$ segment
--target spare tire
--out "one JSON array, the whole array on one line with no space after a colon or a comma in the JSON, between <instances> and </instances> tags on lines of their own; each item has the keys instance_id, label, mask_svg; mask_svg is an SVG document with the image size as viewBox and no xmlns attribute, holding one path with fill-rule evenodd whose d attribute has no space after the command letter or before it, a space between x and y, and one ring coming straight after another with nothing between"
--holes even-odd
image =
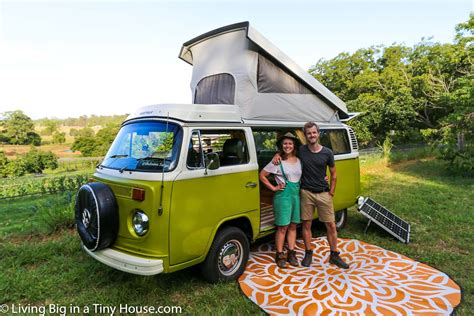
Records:
<instances>
[{"instance_id":1,"label":"spare tire","mask_svg":"<svg viewBox=\"0 0 474 316\"><path fill-rule=\"evenodd\" d=\"M75 220L79 236L84 244L89 250L94 251L106 248L113 244L117 236L119 224L119 217L116 199L110 187L103 183L94 182L83 185L79 190L76 197L75 206Z\"/></svg>"}]
</instances>

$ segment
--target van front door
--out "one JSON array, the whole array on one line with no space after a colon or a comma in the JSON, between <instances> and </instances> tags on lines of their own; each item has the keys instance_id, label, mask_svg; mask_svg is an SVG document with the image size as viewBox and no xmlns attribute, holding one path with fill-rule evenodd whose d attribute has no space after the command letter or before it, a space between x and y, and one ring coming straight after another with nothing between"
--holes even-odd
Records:
<instances>
[{"instance_id":1,"label":"van front door","mask_svg":"<svg viewBox=\"0 0 474 316\"><path fill-rule=\"evenodd\" d=\"M254 233L258 230L259 220L259 194L258 165L254 153L249 153L249 138L252 142L251 135L247 135L244 129L234 128L236 129L201 129L193 131L189 140L188 151L186 159L186 168L176 179L173 186L173 208L170 215L170 265L181 264L205 256L216 230L223 221L242 216L249 218ZM218 153L220 166L217 170L206 170L204 162L206 154L211 152Z\"/></svg>"}]
</instances>

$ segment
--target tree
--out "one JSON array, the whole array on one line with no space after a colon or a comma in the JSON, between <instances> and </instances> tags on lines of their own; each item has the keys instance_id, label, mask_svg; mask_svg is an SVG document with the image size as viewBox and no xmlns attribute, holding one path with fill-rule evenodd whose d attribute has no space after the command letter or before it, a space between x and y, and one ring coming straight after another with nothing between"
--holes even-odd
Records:
<instances>
[{"instance_id":1,"label":"tree","mask_svg":"<svg viewBox=\"0 0 474 316\"><path fill-rule=\"evenodd\" d=\"M60 124L58 120L54 120L46 119L42 122L45 127L41 132L42 135L53 135L54 133L59 131L59 126Z\"/></svg>"},{"instance_id":2,"label":"tree","mask_svg":"<svg viewBox=\"0 0 474 316\"><path fill-rule=\"evenodd\" d=\"M96 152L100 145L97 141L95 137L91 136L80 136L76 137L71 147L71 150L76 151L80 151L83 156L88 157L94 156Z\"/></svg>"},{"instance_id":3,"label":"tree","mask_svg":"<svg viewBox=\"0 0 474 316\"><path fill-rule=\"evenodd\" d=\"M22 111L16 110L18 111L11 111L3 113L4 119L0 122L0 126L3 129L2 134L3 134L2 138L6 140L10 144L18 145L29 144L41 144L41 138L38 134L34 132L34 124L30 117L26 116Z\"/></svg>"},{"instance_id":4,"label":"tree","mask_svg":"<svg viewBox=\"0 0 474 316\"><path fill-rule=\"evenodd\" d=\"M73 128L71 128L69 132L69 135L74 137L78 136L79 131L77 129Z\"/></svg>"},{"instance_id":5,"label":"tree","mask_svg":"<svg viewBox=\"0 0 474 316\"><path fill-rule=\"evenodd\" d=\"M473 38L474 21L472 13L469 21L456 26L456 35L454 43L441 44L432 42L428 39L424 39L412 48L396 44L388 47L376 46L357 50L354 54L343 53L330 60L319 60L309 71L312 75L345 101L350 112L361 112L365 114L348 123L356 129L361 145L373 144L382 141L394 131L393 141L400 142L422 140L422 134L439 140L443 127L467 126L464 124L458 125L448 119L457 117L460 113L464 123L473 111L466 108L474 102L463 102L467 97L468 81L472 76ZM469 133L464 129L457 137L461 144Z\"/></svg>"},{"instance_id":6,"label":"tree","mask_svg":"<svg viewBox=\"0 0 474 316\"><path fill-rule=\"evenodd\" d=\"M52 142L54 144L63 144L66 140L65 136L65 132L59 132L57 131L53 133Z\"/></svg>"},{"instance_id":7,"label":"tree","mask_svg":"<svg viewBox=\"0 0 474 316\"><path fill-rule=\"evenodd\" d=\"M95 134L93 129L89 127L85 127L85 128L80 129L77 134L78 137L93 137Z\"/></svg>"},{"instance_id":8,"label":"tree","mask_svg":"<svg viewBox=\"0 0 474 316\"><path fill-rule=\"evenodd\" d=\"M72 146L71 149L80 151L83 156L104 156L115 138L117 134L120 127L116 125L111 124L98 131L96 136L91 135L86 130L94 131L89 128L84 128L78 132L85 131L88 133L82 133L83 135L76 137ZM85 134L87 136L82 136Z\"/></svg>"},{"instance_id":9,"label":"tree","mask_svg":"<svg viewBox=\"0 0 474 316\"><path fill-rule=\"evenodd\" d=\"M456 67L456 71L459 75L452 80L452 89L442 95L442 100L450 108L450 113L440 119L441 128L426 130L426 134L430 136L433 144L438 149L439 157L449 162L451 166L457 169L470 174L474 173L474 76L472 64L472 58L474 54L474 14L471 14L469 21L460 24L456 26L456 32L455 43L458 47L458 67Z\"/></svg>"}]
</instances>

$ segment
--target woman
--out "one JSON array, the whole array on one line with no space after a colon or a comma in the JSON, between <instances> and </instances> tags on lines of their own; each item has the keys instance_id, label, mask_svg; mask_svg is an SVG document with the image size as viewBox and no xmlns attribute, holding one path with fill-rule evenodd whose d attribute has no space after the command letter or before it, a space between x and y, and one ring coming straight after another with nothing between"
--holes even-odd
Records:
<instances>
[{"instance_id":1,"label":"woman","mask_svg":"<svg viewBox=\"0 0 474 316\"><path fill-rule=\"evenodd\" d=\"M273 206L275 217L275 224L277 227L277 231L275 235L276 253L275 261L279 268L285 268L287 260L293 266L298 266L298 262L294 248L296 241L296 226L300 221L300 210L299 183L302 172L301 163L296 155L299 142L297 138L291 133L287 133L277 141L277 143L282 159L280 165L275 165L271 162L264 167L259 174L260 180L267 188L274 192ZM286 261L283 251L285 236L287 237L288 249L288 255ZM277 185L275 186L269 181L268 176L274 174Z\"/></svg>"}]
</instances>

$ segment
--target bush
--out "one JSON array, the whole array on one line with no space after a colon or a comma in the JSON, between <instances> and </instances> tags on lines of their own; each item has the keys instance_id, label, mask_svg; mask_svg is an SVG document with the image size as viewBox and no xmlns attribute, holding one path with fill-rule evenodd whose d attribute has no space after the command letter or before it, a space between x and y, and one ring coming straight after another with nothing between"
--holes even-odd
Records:
<instances>
[{"instance_id":1,"label":"bush","mask_svg":"<svg viewBox=\"0 0 474 316\"><path fill-rule=\"evenodd\" d=\"M55 144L62 144L66 141L65 134L64 132L59 132L57 131L53 133L52 139L52 143Z\"/></svg>"},{"instance_id":2,"label":"bush","mask_svg":"<svg viewBox=\"0 0 474 316\"><path fill-rule=\"evenodd\" d=\"M78 190L80 186L88 182L90 174L78 174L80 175L66 176L62 176L39 178L33 178L7 179L0 183L0 198L8 198L20 196L44 193L52 193L68 191L74 191Z\"/></svg>"},{"instance_id":3,"label":"bush","mask_svg":"<svg viewBox=\"0 0 474 316\"><path fill-rule=\"evenodd\" d=\"M7 172L6 168L9 162L4 152L2 151L0 151L0 179L1 177L5 177L7 176Z\"/></svg>"},{"instance_id":4,"label":"bush","mask_svg":"<svg viewBox=\"0 0 474 316\"><path fill-rule=\"evenodd\" d=\"M26 163L23 159L19 158L17 158L17 159L9 161L5 169L5 174L10 177L19 177L25 175L27 172L27 167Z\"/></svg>"},{"instance_id":5,"label":"bush","mask_svg":"<svg viewBox=\"0 0 474 316\"><path fill-rule=\"evenodd\" d=\"M40 151L34 148L32 148L29 152L19 159L25 161L26 171L28 173L41 173L45 169L56 169L58 166L58 159L51 151L47 152Z\"/></svg>"}]
</instances>

